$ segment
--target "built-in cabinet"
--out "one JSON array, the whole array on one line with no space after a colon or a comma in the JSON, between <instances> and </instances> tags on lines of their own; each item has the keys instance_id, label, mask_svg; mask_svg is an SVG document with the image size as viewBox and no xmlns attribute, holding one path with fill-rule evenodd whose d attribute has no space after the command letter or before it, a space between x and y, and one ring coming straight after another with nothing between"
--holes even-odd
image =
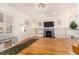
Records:
<instances>
[{"instance_id":1,"label":"built-in cabinet","mask_svg":"<svg viewBox=\"0 0 79 59\"><path fill-rule=\"evenodd\" d=\"M13 19L12 15L9 14L4 12L0 12L0 52L5 50L15 45L17 41L17 37L12 34L13 33L12 30L13 23Z\"/></svg>"},{"instance_id":2,"label":"built-in cabinet","mask_svg":"<svg viewBox=\"0 0 79 59\"><path fill-rule=\"evenodd\" d=\"M13 22L12 24L13 18L11 15L0 12L0 33L12 33L12 26Z\"/></svg>"},{"instance_id":3,"label":"built-in cabinet","mask_svg":"<svg viewBox=\"0 0 79 59\"><path fill-rule=\"evenodd\" d=\"M8 35L10 36L4 36L0 38L0 52L1 52L15 45L16 45L17 39L17 37L15 36Z\"/></svg>"},{"instance_id":4,"label":"built-in cabinet","mask_svg":"<svg viewBox=\"0 0 79 59\"><path fill-rule=\"evenodd\" d=\"M67 38L67 30L69 29L63 28L54 28L55 32L55 37L60 38Z\"/></svg>"}]
</instances>

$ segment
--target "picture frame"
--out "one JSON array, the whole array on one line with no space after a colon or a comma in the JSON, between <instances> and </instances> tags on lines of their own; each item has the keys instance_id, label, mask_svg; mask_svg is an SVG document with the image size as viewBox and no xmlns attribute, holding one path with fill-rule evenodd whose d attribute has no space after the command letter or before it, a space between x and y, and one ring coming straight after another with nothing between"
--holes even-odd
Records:
<instances>
[{"instance_id":1,"label":"picture frame","mask_svg":"<svg viewBox=\"0 0 79 59\"><path fill-rule=\"evenodd\" d=\"M25 26L29 26L29 21L25 20Z\"/></svg>"},{"instance_id":2,"label":"picture frame","mask_svg":"<svg viewBox=\"0 0 79 59\"><path fill-rule=\"evenodd\" d=\"M42 25L40 21L38 24L40 27Z\"/></svg>"}]
</instances>

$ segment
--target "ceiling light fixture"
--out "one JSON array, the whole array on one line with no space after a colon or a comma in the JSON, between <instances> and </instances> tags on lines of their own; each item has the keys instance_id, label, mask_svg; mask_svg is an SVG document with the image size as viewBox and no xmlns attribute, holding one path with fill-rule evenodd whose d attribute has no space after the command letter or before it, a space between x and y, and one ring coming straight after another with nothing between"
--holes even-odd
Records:
<instances>
[{"instance_id":1,"label":"ceiling light fixture","mask_svg":"<svg viewBox=\"0 0 79 59\"><path fill-rule=\"evenodd\" d=\"M46 4L44 3L39 3L38 6L40 8L46 8Z\"/></svg>"}]
</instances>

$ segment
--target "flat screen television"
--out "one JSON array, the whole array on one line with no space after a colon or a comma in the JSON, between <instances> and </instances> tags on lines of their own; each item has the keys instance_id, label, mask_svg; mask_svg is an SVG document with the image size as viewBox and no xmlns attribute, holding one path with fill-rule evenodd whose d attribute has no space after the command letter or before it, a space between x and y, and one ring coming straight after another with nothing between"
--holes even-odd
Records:
<instances>
[{"instance_id":1,"label":"flat screen television","mask_svg":"<svg viewBox=\"0 0 79 59\"><path fill-rule=\"evenodd\" d=\"M44 22L44 27L54 27L54 22Z\"/></svg>"}]
</instances>

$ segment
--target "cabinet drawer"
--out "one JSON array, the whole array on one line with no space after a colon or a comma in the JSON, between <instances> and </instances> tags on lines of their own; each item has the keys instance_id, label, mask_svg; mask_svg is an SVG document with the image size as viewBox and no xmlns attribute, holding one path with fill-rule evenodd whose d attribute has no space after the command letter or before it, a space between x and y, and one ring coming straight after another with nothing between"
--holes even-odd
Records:
<instances>
[{"instance_id":1,"label":"cabinet drawer","mask_svg":"<svg viewBox=\"0 0 79 59\"><path fill-rule=\"evenodd\" d=\"M8 40L4 42L4 48L8 48L8 47L12 46L12 40Z\"/></svg>"}]
</instances>

